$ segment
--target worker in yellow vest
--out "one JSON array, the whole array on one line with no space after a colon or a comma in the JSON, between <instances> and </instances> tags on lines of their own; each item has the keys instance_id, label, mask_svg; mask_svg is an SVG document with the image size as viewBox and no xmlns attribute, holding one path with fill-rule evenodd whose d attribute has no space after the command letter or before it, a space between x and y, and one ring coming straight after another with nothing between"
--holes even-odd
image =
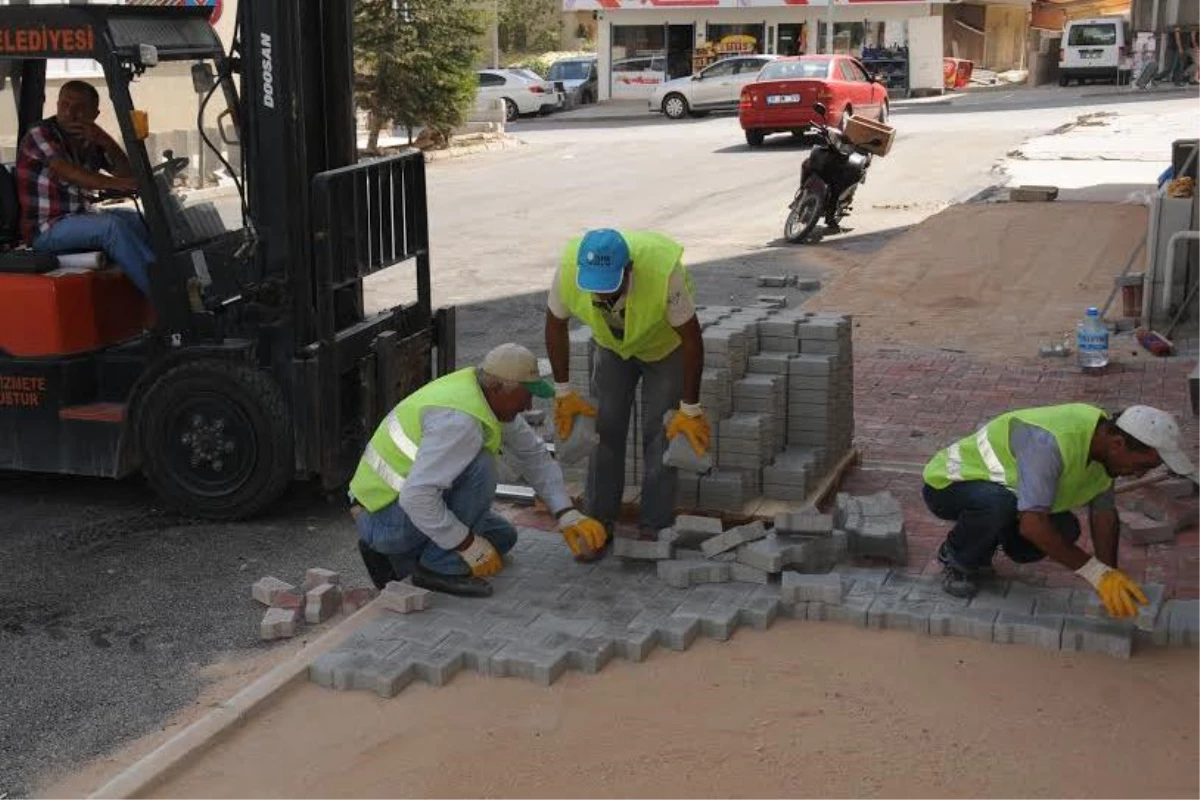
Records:
<instances>
[{"instance_id":1,"label":"worker in yellow vest","mask_svg":"<svg viewBox=\"0 0 1200 800\"><path fill-rule=\"evenodd\" d=\"M530 408L532 396L553 397L553 388L539 376L537 359L527 348L509 343L491 349L478 368L465 368L434 380L400 402L383 420L367 445L350 485L361 556L376 587L411 575L415 586L465 596L489 596L493 587L485 580L503 569L502 555L514 546L518 533L512 524L492 510L497 484L497 455L505 458L529 483L557 519L557 527L576 556L602 551L608 538L602 525L576 511L566 490L562 472L539 437L520 414Z\"/></svg>"},{"instance_id":2,"label":"worker in yellow vest","mask_svg":"<svg viewBox=\"0 0 1200 800\"><path fill-rule=\"evenodd\" d=\"M929 509L940 518L956 522L937 553L944 570L943 587L951 596L970 597L978 591L979 573L990 568L994 552L1001 547L1014 562L1029 563L1049 557L1075 572L1093 586L1113 618L1135 615L1137 603L1146 604L1145 594L1118 566L1119 521L1113 489L1114 477L1141 475L1163 463L1173 472L1196 479L1195 469L1181 448L1179 426L1169 413L1145 405L1132 406L1113 418L1096 406L1074 403L1013 411L1000 416L936 454L924 469L924 499ZM1088 504L1094 556L1076 546L1081 527L1072 509Z\"/></svg>"},{"instance_id":3,"label":"worker in yellow vest","mask_svg":"<svg viewBox=\"0 0 1200 800\"><path fill-rule=\"evenodd\" d=\"M704 356L700 326L695 313L693 281L682 263L683 246L663 234L597 229L568 243L548 293L545 339L555 383L555 422L560 442L569 437L578 415L595 416L599 443L590 463L585 495L587 512L611 530L619 513L624 489L625 451L629 422L639 381L641 385L644 478L640 498L640 538L651 539L674 522L676 471L662 464L668 441L683 434L699 455L706 453L711 430L699 402ZM596 409L570 388L568 323L572 315L590 328L596 346L590 383Z\"/></svg>"}]
</instances>

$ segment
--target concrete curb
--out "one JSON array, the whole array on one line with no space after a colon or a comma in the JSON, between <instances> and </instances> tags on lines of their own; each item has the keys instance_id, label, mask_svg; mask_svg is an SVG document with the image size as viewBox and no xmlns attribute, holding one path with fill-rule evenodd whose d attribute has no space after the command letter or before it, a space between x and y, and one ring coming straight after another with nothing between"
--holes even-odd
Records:
<instances>
[{"instance_id":1,"label":"concrete curb","mask_svg":"<svg viewBox=\"0 0 1200 800\"><path fill-rule=\"evenodd\" d=\"M525 144L516 140L499 140L484 143L467 145L440 150L425 151L425 163L432 163L487 152L493 152L521 147Z\"/></svg>"},{"instance_id":2,"label":"concrete curb","mask_svg":"<svg viewBox=\"0 0 1200 800\"><path fill-rule=\"evenodd\" d=\"M92 794L88 798L130 798L135 797L190 763L246 720L260 707L294 684L307 681L309 665L317 658L336 647L349 635L377 616L373 611L377 601L373 601L328 631L287 661L266 673L111 779Z\"/></svg>"}]
</instances>

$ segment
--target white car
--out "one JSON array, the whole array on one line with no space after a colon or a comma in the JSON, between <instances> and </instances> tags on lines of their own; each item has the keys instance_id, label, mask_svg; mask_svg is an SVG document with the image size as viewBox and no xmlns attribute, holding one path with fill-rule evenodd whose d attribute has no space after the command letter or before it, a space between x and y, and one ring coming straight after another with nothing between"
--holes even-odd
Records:
<instances>
[{"instance_id":1,"label":"white car","mask_svg":"<svg viewBox=\"0 0 1200 800\"><path fill-rule=\"evenodd\" d=\"M526 75L524 70L489 69L478 71L479 89L476 98L476 108L482 110L498 100L502 100L505 107L505 119L510 122L522 115L546 113L562 105L562 95L554 90L553 85L541 80L533 73Z\"/></svg>"},{"instance_id":2,"label":"white car","mask_svg":"<svg viewBox=\"0 0 1200 800\"><path fill-rule=\"evenodd\" d=\"M690 76L675 79L659 84L650 96L649 105L650 112L660 112L672 119L679 119L689 115L698 116L713 110L736 110L742 87L754 81L762 67L777 57L773 55L745 55L725 58Z\"/></svg>"}]
</instances>

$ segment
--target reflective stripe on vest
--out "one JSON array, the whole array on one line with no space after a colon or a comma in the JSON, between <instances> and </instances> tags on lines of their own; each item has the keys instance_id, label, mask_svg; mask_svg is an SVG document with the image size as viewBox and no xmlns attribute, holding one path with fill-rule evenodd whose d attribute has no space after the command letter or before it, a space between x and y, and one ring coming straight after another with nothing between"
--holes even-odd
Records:
<instances>
[{"instance_id":1,"label":"reflective stripe on vest","mask_svg":"<svg viewBox=\"0 0 1200 800\"><path fill-rule=\"evenodd\" d=\"M390 488L398 494L402 489L405 483L405 477L401 475L388 464L372 444L368 443L364 453L363 459Z\"/></svg>"},{"instance_id":2,"label":"reflective stripe on vest","mask_svg":"<svg viewBox=\"0 0 1200 800\"><path fill-rule=\"evenodd\" d=\"M418 450L418 446L404 431L394 409L387 416L385 421L390 438L399 450L411 461L416 461Z\"/></svg>"},{"instance_id":3,"label":"reflective stripe on vest","mask_svg":"<svg viewBox=\"0 0 1200 800\"><path fill-rule=\"evenodd\" d=\"M1062 465L1052 509L1054 513L1073 509L1090 502L1113 485L1102 463L1090 459L1090 445L1098 422L1106 416L1100 408L1077 403L1018 410L1001 415L974 433L953 443L935 455L926 466L923 475L926 484L935 489L943 489L955 482L990 481L1015 491L1019 476L1019 465L1008 445L1013 420L1040 428L1053 436L1059 449Z\"/></svg>"}]
</instances>

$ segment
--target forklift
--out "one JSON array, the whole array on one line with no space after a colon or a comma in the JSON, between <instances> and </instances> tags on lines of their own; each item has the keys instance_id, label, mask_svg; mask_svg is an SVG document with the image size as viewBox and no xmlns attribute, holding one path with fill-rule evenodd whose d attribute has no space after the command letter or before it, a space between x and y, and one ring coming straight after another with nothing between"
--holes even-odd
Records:
<instances>
[{"instance_id":1,"label":"forklift","mask_svg":"<svg viewBox=\"0 0 1200 800\"><path fill-rule=\"evenodd\" d=\"M18 205L12 180L0 184L0 470L125 478L139 470L167 505L189 516L219 520L241 519L265 511L293 481L309 481L330 493L346 485L376 424L400 399L454 366L454 308L432 310L424 157L418 150L358 164L353 93L353 0L242 0L228 53L210 23L211 6L0 5L0 72L14 95L20 135L47 115L46 59L93 59L99 64L138 188L136 201L150 232L155 261L147 298L116 268L78 266L79 254L47 255L23 247L15 234ZM216 133L229 148L230 158L218 154L237 185L225 204L192 196L177 184L189 161L170 152L147 153L148 117L153 111L134 104L137 83L157 70L189 76L203 102L196 122L209 153L221 153L203 124L206 109L219 110ZM364 309L363 279L388 267L415 279L414 299L370 315Z\"/></svg>"}]
</instances>

